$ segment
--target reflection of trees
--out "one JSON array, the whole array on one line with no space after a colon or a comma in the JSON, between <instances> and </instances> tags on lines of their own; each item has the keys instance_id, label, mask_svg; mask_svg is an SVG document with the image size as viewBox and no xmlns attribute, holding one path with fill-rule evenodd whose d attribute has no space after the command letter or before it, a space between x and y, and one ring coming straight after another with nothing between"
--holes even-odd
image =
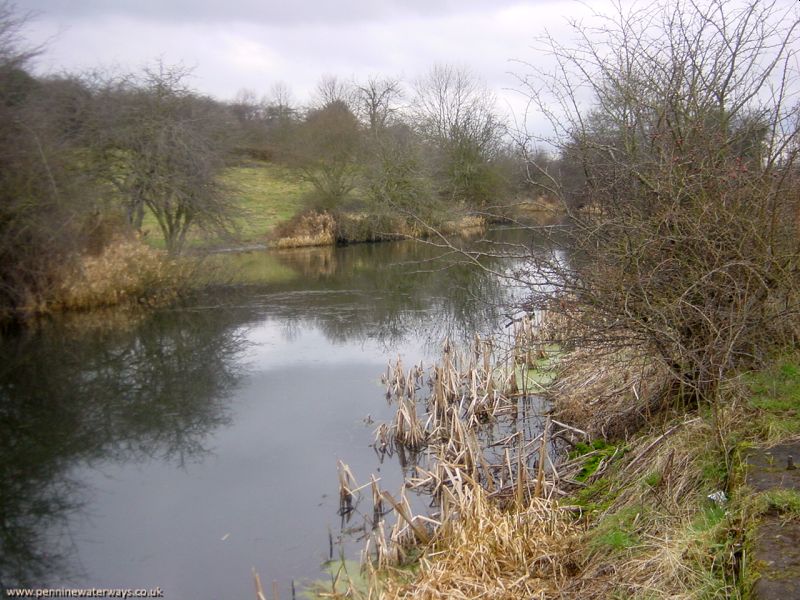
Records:
<instances>
[{"instance_id":1,"label":"reflection of trees","mask_svg":"<svg viewBox=\"0 0 800 600\"><path fill-rule=\"evenodd\" d=\"M413 336L435 343L447 336L456 339L471 339L476 332L494 330L515 299L508 281L490 271L510 273L516 258L528 255L536 241L529 228L505 232L498 238L465 245L474 251L479 248L485 252L480 262L489 270L479 269L462 255L433 244L406 242L348 246L341 248L304 249L297 252L284 252L277 256L283 263L301 274L304 288L325 290L324 294L306 294L291 299L279 309L287 319L314 323L331 341L340 342L352 339L376 338L389 345Z\"/></svg>"},{"instance_id":2,"label":"reflection of trees","mask_svg":"<svg viewBox=\"0 0 800 600\"><path fill-rule=\"evenodd\" d=\"M80 491L69 470L89 462L154 458L181 463L204 452L204 438L228 421L225 402L239 377L235 362L243 343L235 319L215 314L213 321L202 313L177 312L156 314L136 326L123 329L78 333L58 324L0 346L0 566L0 587L40 583L56 570L65 568L66 545L52 538L69 512L80 507Z\"/></svg>"}]
</instances>

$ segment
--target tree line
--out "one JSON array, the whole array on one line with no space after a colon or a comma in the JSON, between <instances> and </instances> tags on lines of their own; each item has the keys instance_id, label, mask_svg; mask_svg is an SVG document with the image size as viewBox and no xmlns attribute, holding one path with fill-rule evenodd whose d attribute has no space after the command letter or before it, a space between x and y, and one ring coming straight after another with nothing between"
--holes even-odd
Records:
<instances>
[{"instance_id":1,"label":"tree line","mask_svg":"<svg viewBox=\"0 0 800 600\"><path fill-rule=\"evenodd\" d=\"M25 22L9 2L0 3L0 312L7 317L24 308L36 310L80 255L100 252L116 234L141 231L147 213L153 216L169 253L180 254L192 230L235 236L236 220L241 214L234 190L223 183L223 170L243 160L267 160L291 167L310 185L309 204L313 209L377 211L432 219L456 206L478 209L487 208L495 198L519 192L526 185L520 155L508 141L506 126L491 92L468 69L439 64L410 86L392 77L374 76L357 82L324 75L306 107L294 102L287 86L278 83L267 98L258 100L254 92L242 92L230 103L202 95L189 87L190 70L157 61L139 71L125 74L88 73L35 76L31 67L40 49L30 48L20 34Z\"/></svg>"},{"instance_id":2,"label":"tree line","mask_svg":"<svg viewBox=\"0 0 800 600\"><path fill-rule=\"evenodd\" d=\"M246 91L227 104L201 95L187 87L187 70L158 63L129 75L86 74L43 78L31 75L32 50L18 36L23 21L4 3L0 17L0 311L7 315L44 301L79 255L100 251L116 232L140 229L146 212L154 215L170 253L180 252L191 229L230 232L239 209L219 175L236 160L258 158L295 168L311 186L310 206L320 210L386 211L431 223L457 206L493 214L498 199L521 193L546 195L561 202L569 227L537 231L573 258L531 252L524 280L544 283L531 286L527 308L547 308L565 315L573 327L562 343L656 357L674 374L676 384L693 399L715 398L729 369L763 359L776 344L797 341L800 197L797 159L800 148L800 90L796 49L800 46L798 7L754 0L734 6L722 0L680 1L595 15L594 26L575 24L570 39L541 38L541 61L521 67L520 84L532 107L550 119L550 135L525 137L509 130L490 91L465 69L439 64L411 84L383 75L355 81L323 76L309 105L295 104L286 86L276 85L266 100Z\"/></svg>"}]
</instances>

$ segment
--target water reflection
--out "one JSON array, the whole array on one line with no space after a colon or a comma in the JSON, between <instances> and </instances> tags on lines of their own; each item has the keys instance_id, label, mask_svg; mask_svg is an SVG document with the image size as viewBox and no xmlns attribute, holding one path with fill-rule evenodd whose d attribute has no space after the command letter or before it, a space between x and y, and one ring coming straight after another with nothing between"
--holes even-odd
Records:
<instances>
[{"instance_id":1,"label":"water reflection","mask_svg":"<svg viewBox=\"0 0 800 600\"><path fill-rule=\"evenodd\" d=\"M206 314L185 312L154 315L134 327L76 330L75 323L48 326L0 347L0 521L0 584L4 587L40 584L56 571L69 574L70 539L63 528L65 518L87 501L86 492L70 475L74 466L118 460L141 461L156 459L181 464L202 457L208 432L230 423L226 402L242 372L237 358L244 346L238 324Z\"/></svg>"},{"instance_id":2,"label":"water reflection","mask_svg":"<svg viewBox=\"0 0 800 600\"><path fill-rule=\"evenodd\" d=\"M335 248L318 248L245 258L250 265L274 260L295 276L278 283L258 283L207 290L180 307L117 323L100 320L53 323L0 345L0 587L41 586L47 581L81 580L87 570L116 588L125 575L161 568L157 586L173 576L172 598L215 585L230 592L237 583L249 594L248 568L263 556L274 566L308 575L319 556L314 552L317 535L325 542L327 501L321 494L335 490L335 456L347 457L359 475L372 471L377 461L370 448L371 432L360 420L369 413L379 420L386 407L377 380L387 359L403 352L436 356L444 338L465 339L494 329L517 298L513 287L457 254L430 244L405 242ZM213 519L222 532L240 530L223 547L203 545L206 531L187 544L191 573L179 572L168 555L142 559L156 543L121 531L137 523L114 524L114 535L142 547L130 551L142 564L107 561L100 542L89 552L96 564L81 564L70 536L69 522L98 504L93 488L84 487L88 469L102 470L113 463L120 480L118 497L103 506L109 515L127 515L132 500L120 500L132 487L160 482L161 498L139 500L137 514L146 515L149 529L167 531L156 545L174 548ZM486 269L508 273L515 263L510 254L529 252L533 236L524 231L502 237L511 245L487 247L496 255L483 258ZM179 484L173 471L152 465L201 465ZM381 473L388 488L415 459L408 455L394 478L387 464ZM130 463L142 464L141 479L132 480L125 470ZM181 518L151 513L169 503ZM197 576L202 561L215 566L214 575ZM241 575L222 569L222 561L245 568ZM213 437L215 461L207 460ZM309 505L300 519L298 505Z\"/></svg>"},{"instance_id":3,"label":"water reflection","mask_svg":"<svg viewBox=\"0 0 800 600\"><path fill-rule=\"evenodd\" d=\"M420 338L436 345L447 336L457 339L470 340L474 335L495 330L516 299L510 280L492 275L499 271L510 274L510 265L528 252L535 238L528 229L509 233L505 231L500 239L478 240L465 244L466 249L481 248L489 253L480 260L486 270L478 268L470 258L432 243L409 242L299 249L272 254L285 267L296 273L297 277L288 283L273 285L250 285L239 290L240 302L252 306L258 303L264 312L282 318L287 337L291 337L298 325L311 323L335 344L369 339L381 341L387 348L412 338ZM253 265L252 255L247 263Z\"/></svg>"}]
</instances>

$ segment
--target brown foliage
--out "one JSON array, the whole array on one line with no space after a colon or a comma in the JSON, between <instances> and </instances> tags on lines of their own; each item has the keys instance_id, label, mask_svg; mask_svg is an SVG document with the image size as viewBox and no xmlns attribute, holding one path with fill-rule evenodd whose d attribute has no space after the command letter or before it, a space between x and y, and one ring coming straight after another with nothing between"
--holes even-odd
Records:
<instances>
[{"instance_id":1,"label":"brown foliage","mask_svg":"<svg viewBox=\"0 0 800 600\"><path fill-rule=\"evenodd\" d=\"M550 38L546 43L563 59L550 80L550 100L562 106L567 116L557 126L562 155L581 168L569 181L551 178L550 191L561 199L572 221L557 241L569 254L533 256L532 305L561 309L580 334L570 341L590 350L614 352L631 344L639 354L657 357L692 399L713 399L726 372L759 360L775 345L792 341L798 332L798 247L794 217L798 209L796 152L800 146L799 111L788 95L800 79L790 59L799 24L797 12L755 2L737 8L718 0L699 3L678 3L602 18L599 29L577 26L578 46L569 49ZM595 96L593 111L577 111L575 86L586 84ZM546 98L531 87L534 100L544 107Z\"/></svg>"}]
</instances>

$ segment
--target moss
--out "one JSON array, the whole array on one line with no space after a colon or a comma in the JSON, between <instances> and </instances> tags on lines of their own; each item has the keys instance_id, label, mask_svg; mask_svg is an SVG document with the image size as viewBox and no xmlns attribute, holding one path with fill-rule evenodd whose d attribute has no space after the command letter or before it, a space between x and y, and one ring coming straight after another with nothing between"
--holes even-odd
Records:
<instances>
[{"instance_id":1,"label":"moss","mask_svg":"<svg viewBox=\"0 0 800 600\"><path fill-rule=\"evenodd\" d=\"M615 513L604 517L598 524L590 539L589 545L592 550L610 550L616 552L624 551L634 547L639 543L639 536L637 532L637 524L641 517L644 507L626 507Z\"/></svg>"},{"instance_id":2,"label":"moss","mask_svg":"<svg viewBox=\"0 0 800 600\"><path fill-rule=\"evenodd\" d=\"M587 514L599 513L608 509L616 498L616 494L611 492L611 480L607 478L600 478L578 492L573 499L573 503L582 508Z\"/></svg>"},{"instance_id":3,"label":"moss","mask_svg":"<svg viewBox=\"0 0 800 600\"><path fill-rule=\"evenodd\" d=\"M620 453L620 448L601 439L597 439L587 443L579 442L569 454L570 458L574 459L580 456L587 455L582 468L578 473L575 478L578 482L585 482L596 473L601 464L616 455Z\"/></svg>"}]
</instances>

